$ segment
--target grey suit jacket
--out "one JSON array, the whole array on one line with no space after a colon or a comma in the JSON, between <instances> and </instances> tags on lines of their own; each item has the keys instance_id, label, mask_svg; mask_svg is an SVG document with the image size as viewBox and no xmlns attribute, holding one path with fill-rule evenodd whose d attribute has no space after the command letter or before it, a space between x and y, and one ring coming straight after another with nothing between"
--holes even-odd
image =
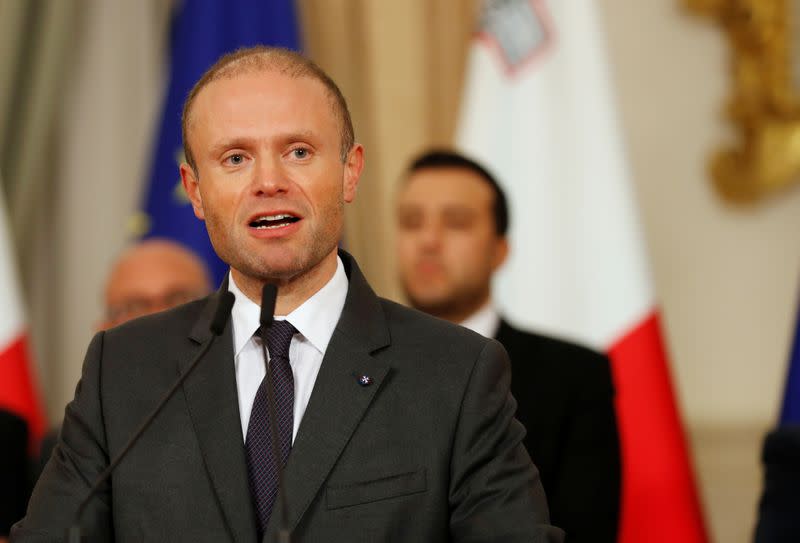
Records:
<instances>
[{"instance_id":1,"label":"grey suit jacket","mask_svg":"<svg viewBox=\"0 0 800 543\"><path fill-rule=\"evenodd\" d=\"M350 280L346 304L329 345L285 470L289 522L294 542L502 542L561 541L561 531L548 525L547 503L537 473L522 444L524 429L513 417L515 403L509 392L509 363L501 345L466 330L381 299L374 294L351 257L341 253ZM249 491L234 372L231 324L123 462L83 517L84 532L94 541L215 541L256 542L256 524ZM25 518L15 526L11 541L61 541L80 501L92 483L212 334L207 329L219 292L204 300L132 322L93 337L73 401L67 406L60 440L35 490ZM264 541L270 541L277 527L281 503L277 503ZM371 386L358 384L361 375L373 377Z\"/></svg>"}]
</instances>

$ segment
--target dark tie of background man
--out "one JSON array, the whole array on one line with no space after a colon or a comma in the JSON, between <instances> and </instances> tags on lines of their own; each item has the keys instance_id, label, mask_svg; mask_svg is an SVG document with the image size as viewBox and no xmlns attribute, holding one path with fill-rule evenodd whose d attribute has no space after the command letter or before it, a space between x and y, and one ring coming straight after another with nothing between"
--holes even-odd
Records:
<instances>
[{"instance_id":1,"label":"dark tie of background man","mask_svg":"<svg viewBox=\"0 0 800 543\"><path fill-rule=\"evenodd\" d=\"M270 359L265 376L257 391L249 420L246 441L246 451L250 485L259 525L259 540L267 526L278 491L279 482L278 465L274 457L271 432L269 424L268 379L271 374L275 389L275 407L281 468L285 465L291 449L293 430L294 381L289 359L289 350L292 338L297 331L287 320L273 322L267 331L267 347L269 351ZM259 338L260 330L255 333Z\"/></svg>"}]
</instances>

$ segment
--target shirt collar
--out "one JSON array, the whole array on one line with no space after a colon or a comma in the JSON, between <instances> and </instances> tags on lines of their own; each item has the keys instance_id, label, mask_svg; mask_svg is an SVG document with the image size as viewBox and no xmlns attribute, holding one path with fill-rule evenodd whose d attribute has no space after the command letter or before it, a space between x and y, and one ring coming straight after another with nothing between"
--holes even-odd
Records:
<instances>
[{"instance_id":1,"label":"shirt collar","mask_svg":"<svg viewBox=\"0 0 800 543\"><path fill-rule=\"evenodd\" d=\"M324 355L344 306L349 284L341 259L337 255L337 268L332 278L318 291L292 312L284 317L276 317L280 319L285 318L296 328L315 349ZM239 288L229 271L228 290L234 294L236 298L232 311L234 339L234 356L238 355L260 326L260 306L248 298Z\"/></svg>"},{"instance_id":2,"label":"shirt collar","mask_svg":"<svg viewBox=\"0 0 800 543\"><path fill-rule=\"evenodd\" d=\"M488 338L493 338L499 329L500 319L498 312L494 308L491 303L487 302L483 307L471 315L459 324Z\"/></svg>"}]
</instances>

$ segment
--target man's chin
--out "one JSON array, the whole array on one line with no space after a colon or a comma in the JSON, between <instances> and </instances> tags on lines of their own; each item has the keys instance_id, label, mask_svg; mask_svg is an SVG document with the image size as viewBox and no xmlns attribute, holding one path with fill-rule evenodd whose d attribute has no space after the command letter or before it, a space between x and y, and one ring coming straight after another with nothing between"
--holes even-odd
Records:
<instances>
[{"instance_id":1,"label":"man's chin","mask_svg":"<svg viewBox=\"0 0 800 543\"><path fill-rule=\"evenodd\" d=\"M283 250L260 255L256 258L243 262L242 267L237 268L242 272L261 281L272 282L284 282L293 280L304 274L313 274L329 254L320 257L317 253L306 254L308 253L299 254L295 251Z\"/></svg>"},{"instance_id":2,"label":"man's chin","mask_svg":"<svg viewBox=\"0 0 800 543\"><path fill-rule=\"evenodd\" d=\"M287 282L295 279L306 271L302 266L288 264L282 265L271 264L267 267L263 267L260 271L256 272L259 279L266 282Z\"/></svg>"},{"instance_id":3,"label":"man's chin","mask_svg":"<svg viewBox=\"0 0 800 543\"><path fill-rule=\"evenodd\" d=\"M261 282L283 282L291 280L304 271L303 265L295 260L287 260L275 258L258 262L250 262L242 263L238 266L234 265L233 268L237 270L239 274L243 275Z\"/></svg>"},{"instance_id":4,"label":"man's chin","mask_svg":"<svg viewBox=\"0 0 800 543\"><path fill-rule=\"evenodd\" d=\"M419 310L436 316L448 313L452 306L452 302L449 297L441 295L426 295L422 296L418 295L414 295L407 292L405 293L412 307Z\"/></svg>"}]
</instances>

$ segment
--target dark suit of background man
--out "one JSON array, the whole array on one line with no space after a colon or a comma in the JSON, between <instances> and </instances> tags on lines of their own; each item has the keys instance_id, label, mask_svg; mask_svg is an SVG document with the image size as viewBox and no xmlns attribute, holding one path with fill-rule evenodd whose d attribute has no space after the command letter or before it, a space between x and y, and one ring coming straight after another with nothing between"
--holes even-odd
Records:
<instances>
[{"instance_id":1,"label":"dark suit of background man","mask_svg":"<svg viewBox=\"0 0 800 543\"><path fill-rule=\"evenodd\" d=\"M214 249L232 268L220 290L207 299L133 321L94 336L74 399L67 408L59 442L37 485L25 517L13 530L14 541L60 541L81 497L160 397L210 337L209 320L223 291L233 291L237 299L224 333L86 511L83 527L95 541L258 541L272 541L280 520L281 498L270 508L260 489L272 488L270 452L250 436L265 436L261 381L266 372L256 333L262 285L269 282L278 285L277 314L289 354L276 347L268 370L276 375L278 405L293 398L277 419L280 442L290 447L285 465L286 505L294 542L501 542L561 541L562 532L548 525L547 507L538 474L522 444L523 428L514 418L507 356L496 342L376 297L350 255L337 252L345 204L353 201L363 164L363 147L355 143L346 103L333 82L313 64L291 51L255 48L224 57L197 83L184 108L184 144L187 160L179 169L196 215L205 221Z\"/></svg>"},{"instance_id":2,"label":"dark suit of background man","mask_svg":"<svg viewBox=\"0 0 800 543\"><path fill-rule=\"evenodd\" d=\"M11 412L0 409L0 543L5 541L12 524L23 516L30 490L30 485L28 463L28 430L26 422L21 418Z\"/></svg>"},{"instance_id":3,"label":"dark suit of background man","mask_svg":"<svg viewBox=\"0 0 800 543\"><path fill-rule=\"evenodd\" d=\"M494 178L480 165L461 155L447 151L431 151L414 160L399 191L397 201L397 252L401 282L413 307L497 339L507 349L512 365L512 392L518 403L517 418L528 428L525 445L541 473L553 524L565 530L567 542L612 542L616 540L620 495L620 457L609 362L605 356L574 344L516 329L498 315L490 301L491 277L508 256L508 215L506 198Z\"/></svg>"}]
</instances>

